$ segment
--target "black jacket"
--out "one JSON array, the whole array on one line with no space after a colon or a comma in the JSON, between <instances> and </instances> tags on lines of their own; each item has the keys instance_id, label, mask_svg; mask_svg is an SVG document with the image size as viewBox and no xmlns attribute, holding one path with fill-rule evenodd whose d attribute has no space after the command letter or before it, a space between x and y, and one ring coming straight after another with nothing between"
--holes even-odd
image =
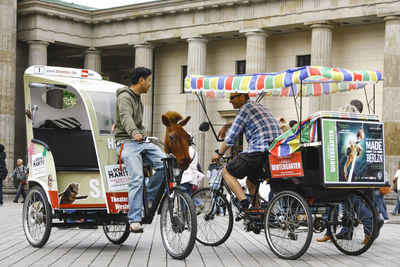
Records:
<instances>
[{"instance_id":1,"label":"black jacket","mask_svg":"<svg viewBox=\"0 0 400 267\"><path fill-rule=\"evenodd\" d=\"M6 158L6 153L3 151L1 151L0 154L0 179L2 180L7 176L8 172L5 160Z\"/></svg>"}]
</instances>

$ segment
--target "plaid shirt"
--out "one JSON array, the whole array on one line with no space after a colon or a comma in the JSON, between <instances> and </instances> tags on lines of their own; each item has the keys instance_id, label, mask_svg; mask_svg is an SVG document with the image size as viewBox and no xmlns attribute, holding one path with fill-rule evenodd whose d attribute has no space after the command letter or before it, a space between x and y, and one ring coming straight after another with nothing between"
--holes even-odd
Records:
<instances>
[{"instance_id":1,"label":"plaid shirt","mask_svg":"<svg viewBox=\"0 0 400 267\"><path fill-rule=\"evenodd\" d=\"M271 142L277 137L282 134L281 130L276 120L270 111L259 103L248 100L239 110L230 129L227 134L225 140L228 147L232 147L235 143L241 133L244 132L248 145L248 149L243 151L243 153L262 152L267 151Z\"/></svg>"}]
</instances>

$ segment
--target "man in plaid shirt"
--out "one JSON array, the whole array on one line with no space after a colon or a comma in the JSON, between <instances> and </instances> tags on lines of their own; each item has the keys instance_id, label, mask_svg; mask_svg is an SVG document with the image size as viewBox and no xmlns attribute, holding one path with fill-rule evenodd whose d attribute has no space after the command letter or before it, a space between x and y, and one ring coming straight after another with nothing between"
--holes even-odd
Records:
<instances>
[{"instance_id":1,"label":"man in plaid shirt","mask_svg":"<svg viewBox=\"0 0 400 267\"><path fill-rule=\"evenodd\" d=\"M241 203L243 209L247 209L250 205L240 184L236 179L242 179L247 176L247 186L251 194L254 194L260 177L265 173L264 166L268 160L267 151L271 142L277 137L282 134L281 130L276 120L270 111L260 104L250 100L248 94L232 93L230 96L230 102L235 109L240 108L232 124L225 125L219 133L219 137L224 137L228 126L231 126L220 149L217 149L212 157L212 161L216 161L220 159L229 148L233 146L241 133L244 133L249 147L228 163L228 164L223 170L222 174L225 181Z\"/></svg>"}]
</instances>

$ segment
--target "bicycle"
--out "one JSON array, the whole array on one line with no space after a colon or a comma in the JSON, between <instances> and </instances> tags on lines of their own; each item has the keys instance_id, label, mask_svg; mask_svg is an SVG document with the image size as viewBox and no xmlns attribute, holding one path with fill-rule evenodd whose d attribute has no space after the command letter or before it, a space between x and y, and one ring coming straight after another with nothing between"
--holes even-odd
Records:
<instances>
[{"instance_id":1,"label":"bicycle","mask_svg":"<svg viewBox=\"0 0 400 267\"><path fill-rule=\"evenodd\" d=\"M198 229L196 239L202 244L210 246L217 246L225 242L229 237L232 231L233 225L233 215L232 206L223 193L225 189L230 198L232 203L237 209L241 210L241 206L239 201L231 190L226 184L222 176L222 169L232 158L232 156L224 156L219 160L218 176L219 178L211 184L209 188L202 188L193 193L192 198L196 204L196 209ZM264 227L264 217L266 210L262 207L268 202L258 194L260 185L263 179L260 179L254 195L246 193L246 197L250 197L252 206L258 208L251 208L242 212L236 217L236 221L243 221L246 232L252 231L258 235ZM221 209L224 211L223 216L218 216Z\"/></svg>"}]
</instances>

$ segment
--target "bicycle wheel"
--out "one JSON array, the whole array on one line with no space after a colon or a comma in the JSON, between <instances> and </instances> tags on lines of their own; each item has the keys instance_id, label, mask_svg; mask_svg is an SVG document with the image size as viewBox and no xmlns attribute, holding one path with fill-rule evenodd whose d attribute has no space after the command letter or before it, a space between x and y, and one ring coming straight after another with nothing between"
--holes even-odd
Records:
<instances>
[{"instance_id":1,"label":"bicycle wheel","mask_svg":"<svg viewBox=\"0 0 400 267\"><path fill-rule=\"evenodd\" d=\"M377 234L377 230L378 224L376 211L371 201L363 194L357 191L349 192L347 200L331 209L329 216L328 226L330 229L332 234L331 238L335 246L343 253L349 255L359 255L367 251L372 244Z\"/></svg>"},{"instance_id":2,"label":"bicycle wheel","mask_svg":"<svg viewBox=\"0 0 400 267\"><path fill-rule=\"evenodd\" d=\"M130 234L129 228L129 224L127 220L113 220L103 226L103 230L108 240L114 244L121 244L126 241Z\"/></svg>"},{"instance_id":3,"label":"bicycle wheel","mask_svg":"<svg viewBox=\"0 0 400 267\"><path fill-rule=\"evenodd\" d=\"M186 192L183 192L175 188L171 194L173 207L169 207L169 203L168 198L166 198L161 208L160 223L161 236L165 248L172 257L176 259L185 259L191 252L195 244L197 229L197 223L195 209L190 197Z\"/></svg>"},{"instance_id":4,"label":"bicycle wheel","mask_svg":"<svg viewBox=\"0 0 400 267\"><path fill-rule=\"evenodd\" d=\"M23 228L27 239L30 244L34 247L41 247L45 245L49 238L51 232L52 222L52 210L47 198L45 191L40 186L36 186L29 190L24 203L23 208L22 216L23 224Z\"/></svg>"},{"instance_id":5,"label":"bicycle wheel","mask_svg":"<svg viewBox=\"0 0 400 267\"><path fill-rule=\"evenodd\" d=\"M313 223L310 208L302 197L297 193L290 191L283 191L275 196L272 200L267 209L265 220L265 233L267 241L271 249L279 258L293 260L298 258L303 255L308 248L312 239L313 229Z\"/></svg>"},{"instance_id":6,"label":"bicycle wheel","mask_svg":"<svg viewBox=\"0 0 400 267\"><path fill-rule=\"evenodd\" d=\"M233 216L231 206L227 200L226 197L217 191L207 188L203 188L198 190L192 195L192 199L196 208L197 220L197 240L204 245L213 246L217 246L225 242L231 234L233 226Z\"/></svg>"}]
</instances>

